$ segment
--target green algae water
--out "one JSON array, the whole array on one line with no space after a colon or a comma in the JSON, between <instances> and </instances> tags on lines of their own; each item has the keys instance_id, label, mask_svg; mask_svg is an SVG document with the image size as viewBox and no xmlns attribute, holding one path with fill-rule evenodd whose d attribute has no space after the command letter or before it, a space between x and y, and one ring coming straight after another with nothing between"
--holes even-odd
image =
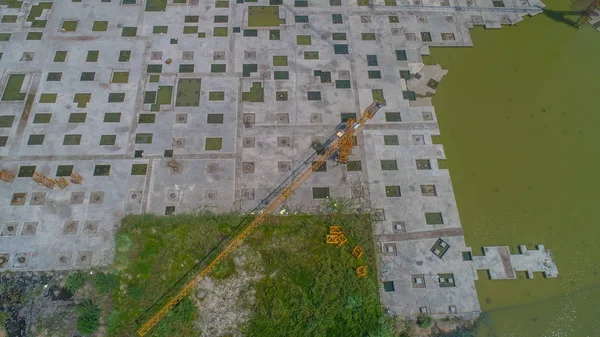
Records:
<instances>
[{"instance_id":1,"label":"green algae water","mask_svg":"<svg viewBox=\"0 0 600 337\"><path fill-rule=\"evenodd\" d=\"M493 30L479 28L471 30L475 48L434 48L425 62L440 64L451 72L440 84L433 100L442 134L436 141L444 145L447 158L444 164L450 171L467 243L477 254L483 245L509 245L513 253L518 253L517 246L543 244L552 251L559 270L559 278L545 279L537 273L533 280L521 276L518 280L496 281L487 280L482 273L476 284L482 308L487 313L472 335L480 337L600 337L600 320L597 316L600 299L600 203L600 108L597 82L600 76L597 59L600 54L600 34L587 25L578 31L568 24L567 20L576 20L577 16L562 16L563 12L573 10L573 5L563 0L544 1L553 14L527 18L516 26ZM579 3L576 10L588 5Z\"/></svg>"}]
</instances>

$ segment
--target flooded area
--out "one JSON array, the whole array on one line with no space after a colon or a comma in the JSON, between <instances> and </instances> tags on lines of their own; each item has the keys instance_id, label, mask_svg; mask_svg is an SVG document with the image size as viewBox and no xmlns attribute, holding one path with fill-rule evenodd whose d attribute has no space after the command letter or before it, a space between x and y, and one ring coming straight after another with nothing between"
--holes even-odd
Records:
<instances>
[{"instance_id":1,"label":"flooded area","mask_svg":"<svg viewBox=\"0 0 600 337\"><path fill-rule=\"evenodd\" d=\"M600 232L598 208L600 204L600 181L597 177L600 118L595 81L600 77L600 69L595 61L600 53L600 34L588 25L578 31L568 23L578 18L566 12L584 8L588 3L573 4L563 0L545 1L547 8L546 14L526 19L515 27L504 26L499 30L473 29L474 48L434 48L425 62L441 64L449 73L439 86L433 100L442 134L436 141L444 144L447 160L442 164L450 170L467 244L480 253L479 247L486 245L509 245L514 255L518 245L542 244L553 252L559 271L559 278L546 280L540 274L529 280L522 274L517 281L490 281L481 273L477 286L482 309L487 313L472 335L480 337L532 337L537 336L560 337L600 336L600 323L594 315L600 300L600 268L598 264Z\"/></svg>"}]
</instances>

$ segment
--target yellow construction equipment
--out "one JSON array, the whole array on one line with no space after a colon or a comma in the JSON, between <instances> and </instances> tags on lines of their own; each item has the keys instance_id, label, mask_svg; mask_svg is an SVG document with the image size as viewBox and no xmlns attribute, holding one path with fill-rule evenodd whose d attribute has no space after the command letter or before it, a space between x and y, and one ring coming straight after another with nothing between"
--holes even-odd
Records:
<instances>
[{"instance_id":1,"label":"yellow construction equipment","mask_svg":"<svg viewBox=\"0 0 600 337\"><path fill-rule=\"evenodd\" d=\"M3 171L0 171L0 179L6 182L12 182L14 178L14 174L9 171L5 170L1 170Z\"/></svg>"},{"instance_id":2,"label":"yellow construction equipment","mask_svg":"<svg viewBox=\"0 0 600 337\"><path fill-rule=\"evenodd\" d=\"M185 284L182 289L165 304L148 320L138 329L137 334L142 337L148 334L157 323L174 307L188 295L196 284L213 270L217 264L236 250L257 226L275 211L311 174L329 159L339 154L341 143L345 135L350 134L354 135L356 131L360 128L378 112L384 108L380 102L374 101L365 110L360 119L356 122L347 123L345 129L338 132L326 141L322 150L301 162L300 166L289 174L284 181L265 197L257 207L247 214L257 214L254 218L237 236L233 238L215 258L194 277Z\"/></svg>"},{"instance_id":3,"label":"yellow construction equipment","mask_svg":"<svg viewBox=\"0 0 600 337\"><path fill-rule=\"evenodd\" d=\"M360 266L356 268L356 273L358 277L363 277L367 275L367 267L365 266Z\"/></svg>"},{"instance_id":4,"label":"yellow construction equipment","mask_svg":"<svg viewBox=\"0 0 600 337\"><path fill-rule=\"evenodd\" d=\"M69 184L67 180L63 177L58 177L60 178L55 179L56 185L60 187L59 188L63 189L67 187Z\"/></svg>"},{"instance_id":5,"label":"yellow construction equipment","mask_svg":"<svg viewBox=\"0 0 600 337\"><path fill-rule=\"evenodd\" d=\"M51 189L54 188L55 184L56 184L55 181L49 178L42 174L35 172L34 171L32 178L34 181L42 184L47 187Z\"/></svg>"},{"instance_id":6,"label":"yellow construction equipment","mask_svg":"<svg viewBox=\"0 0 600 337\"><path fill-rule=\"evenodd\" d=\"M342 234L341 227L342 226L329 226L330 230L330 234L333 235L337 235Z\"/></svg>"},{"instance_id":7,"label":"yellow construction equipment","mask_svg":"<svg viewBox=\"0 0 600 337\"><path fill-rule=\"evenodd\" d=\"M327 235L326 238L326 243L329 244L339 244L340 240L340 239L339 235Z\"/></svg>"},{"instance_id":8,"label":"yellow construction equipment","mask_svg":"<svg viewBox=\"0 0 600 337\"><path fill-rule=\"evenodd\" d=\"M336 246L340 247L346 243L348 241L344 234L341 234L338 236L339 240L338 245Z\"/></svg>"},{"instance_id":9,"label":"yellow construction equipment","mask_svg":"<svg viewBox=\"0 0 600 337\"><path fill-rule=\"evenodd\" d=\"M83 179L81 175L75 173L71 173L70 179L71 183L76 184L81 184Z\"/></svg>"},{"instance_id":10,"label":"yellow construction equipment","mask_svg":"<svg viewBox=\"0 0 600 337\"><path fill-rule=\"evenodd\" d=\"M352 253L353 257L357 258L358 259L363 256L364 250L358 245L353 248Z\"/></svg>"}]
</instances>

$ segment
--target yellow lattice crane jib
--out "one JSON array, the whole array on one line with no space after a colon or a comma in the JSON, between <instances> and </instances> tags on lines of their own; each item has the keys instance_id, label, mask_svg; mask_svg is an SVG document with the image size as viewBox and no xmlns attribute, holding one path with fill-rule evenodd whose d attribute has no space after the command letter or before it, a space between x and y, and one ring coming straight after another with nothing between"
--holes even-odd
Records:
<instances>
[{"instance_id":1,"label":"yellow lattice crane jib","mask_svg":"<svg viewBox=\"0 0 600 337\"><path fill-rule=\"evenodd\" d=\"M354 134L355 134L353 126L355 121L351 118L346 121L346 129L349 132L346 132L342 135L341 140L340 148L338 154L337 162L340 164L343 164L347 162L350 153L354 144Z\"/></svg>"},{"instance_id":2,"label":"yellow lattice crane jib","mask_svg":"<svg viewBox=\"0 0 600 337\"><path fill-rule=\"evenodd\" d=\"M34 181L42 184L47 187L51 189L54 188L55 184L56 184L55 181L49 178L42 174L35 172L34 171L32 178Z\"/></svg>"},{"instance_id":3,"label":"yellow lattice crane jib","mask_svg":"<svg viewBox=\"0 0 600 337\"><path fill-rule=\"evenodd\" d=\"M362 277L367 276L367 266L360 266L356 268L356 273L358 277Z\"/></svg>"},{"instance_id":4,"label":"yellow lattice crane jib","mask_svg":"<svg viewBox=\"0 0 600 337\"><path fill-rule=\"evenodd\" d=\"M350 128L343 130L338 138L334 138L320 154L316 158L314 161L317 165L309 165L301 169L301 172L292 180L263 207L260 212L230 243L226 245L222 252L217 255L210 263L188 282L183 287L176 295L172 297L149 319L137 330L137 334L141 337L146 336L169 312L173 308L186 297L190 294L195 285L212 271L218 263L227 257L238 248L256 227L264 221L266 217L273 213L311 174L339 151L343 135L347 133L353 133L360 128L378 112L383 109L383 104L375 100L366 108L358 121L353 123ZM337 237L340 241L345 238L342 234Z\"/></svg>"},{"instance_id":5,"label":"yellow lattice crane jib","mask_svg":"<svg viewBox=\"0 0 600 337\"><path fill-rule=\"evenodd\" d=\"M352 253L353 257L357 258L358 259L363 256L364 250L358 245L353 248Z\"/></svg>"}]
</instances>

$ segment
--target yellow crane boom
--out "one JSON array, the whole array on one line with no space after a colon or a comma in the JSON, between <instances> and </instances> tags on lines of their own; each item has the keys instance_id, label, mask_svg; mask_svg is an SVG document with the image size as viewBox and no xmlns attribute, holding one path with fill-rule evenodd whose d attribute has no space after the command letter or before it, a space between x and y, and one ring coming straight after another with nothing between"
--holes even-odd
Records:
<instances>
[{"instance_id":1,"label":"yellow crane boom","mask_svg":"<svg viewBox=\"0 0 600 337\"><path fill-rule=\"evenodd\" d=\"M359 129L378 112L384 108L380 102L374 101L365 109L360 119L356 122L347 123L346 129L340 131L325 144L325 149L319 154L311 165L305 165L286 187L280 190L273 199L270 200L249 225L245 228L203 269L190 281L154 315L137 330L137 334L141 337L146 335L164 318L167 313L186 297L188 296L195 285L215 268L217 264L236 250L259 224L260 224L272 213L317 169L330 158L334 156L340 149L341 144L347 139L347 135L353 135Z\"/></svg>"}]
</instances>

